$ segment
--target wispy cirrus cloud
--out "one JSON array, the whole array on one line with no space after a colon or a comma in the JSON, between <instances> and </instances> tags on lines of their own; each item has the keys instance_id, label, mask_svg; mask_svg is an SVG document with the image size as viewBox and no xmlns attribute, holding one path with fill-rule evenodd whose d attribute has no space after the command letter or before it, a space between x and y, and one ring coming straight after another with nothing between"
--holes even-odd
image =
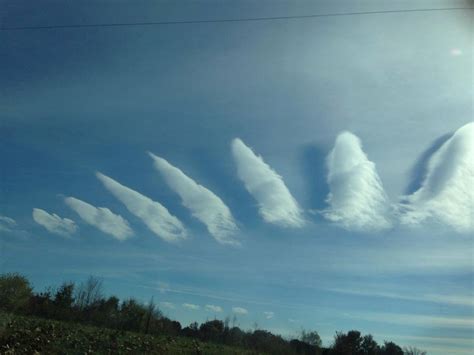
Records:
<instances>
[{"instance_id":1,"label":"wispy cirrus cloud","mask_svg":"<svg viewBox=\"0 0 474 355\"><path fill-rule=\"evenodd\" d=\"M72 209L87 223L95 227L101 231L112 236L116 239L121 240L125 240L133 235L133 231L130 227L128 222L121 216L113 213L110 209L103 207L97 207L73 197L65 197L65 203Z\"/></svg>"},{"instance_id":2,"label":"wispy cirrus cloud","mask_svg":"<svg viewBox=\"0 0 474 355\"><path fill-rule=\"evenodd\" d=\"M206 311L214 312L219 313L223 312L223 311L222 307L214 305L206 305L205 307Z\"/></svg>"},{"instance_id":3,"label":"wispy cirrus cloud","mask_svg":"<svg viewBox=\"0 0 474 355\"><path fill-rule=\"evenodd\" d=\"M328 171L327 179L330 190L327 201L330 207L323 211L324 217L342 227L349 230L366 231L375 231L389 228L392 224L390 216L391 206L383 188L374 163L368 159L362 148L359 138L350 132L342 132L337 138L334 146L327 159Z\"/></svg>"},{"instance_id":4,"label":"wispy cirrus cloud","mask_svg":"<svg viewBox=\"0 0 474 355\"><path fill-rule=\"evenodd\" d=\"M363 313L349 314L345 315L351 318L362 319L370 321L406 325L413 325L431 328L436 327L448 329L470 329L474 328L474 318L470 317L442 316L435 316L419 314L408 314L386 313L368 313L361 314Z\"/></svg>"},{"instance_id":5,"label":"wispy cirrus cloud","mask_svg":"<svg viewBox=\"0 0 474 355\"><path fill-rule=\"evenodd\" d=\"M237 166L238 176L243 182L247 190L257 201L259 205L259 212L262 218L267 222L286 227L302 227L304 223L301 210L297 202L291 194L280 175L279 175L264 161L262 157L257 155L237 137L232 142L232 153Z\"/></svg>"},{"instance_id":6,"label":"wispy cirrus cloud","mask_svg":"<svg viewBox=\"0 0 474 355\"><path fill-rule=\"evenodd\" d=\"M200 306L195 304L185 303L183 303L182 306L187 309L190 310L199 310L200 308Z\"/></svg>"},{"instance_id":7,"label":"wispy cirrus cloud","mask_svg":"<svg viewBox=\"0 0 474 355\"><path fill-rule=\"evenodd\" d=\"M474 307L474 299L473 295L438 294L414 294L404 293L388 292L373 290L369 290L365 287L364 289L351 289L331 288L327 288L326 290L339 293L359 296L376 297L404 300L445 304L469 307Z\"/></svg>"},{"instance_id":8,"label":"wispy cirrus cloud","mask_svg":"<svg viewBox=\"0 0 474 355\"><path fill-rule=\"evenodd\" d=\"M448 226L462 233L474 232L474 123L468 123L456 131L431 157L429 162L426 176L420 188L411 195L407 197L401 205L401 211L400 220L402 224L411 225L418 225L424 222L437 222Z\"/></svg>"},{"instance_id":9,"label":"wispy cirrus cloud","mask_svg":"<svg viewBox=\"0 0 474 355\"><path fill-rule=\"evenodd\" d=\"M16 221L12 218L6 216L0 215L0 231L10 231L17 226L17 225Z\"/></svg>"},{"instance_id":10,"label":"wispy cirrus cloud","mask_svg":"<svg viewBox=\"0 0 474 355\"><path fill-rule=\"evenodd\" d=\"M248 310L242 307L232 307L232 312L236 314L245 315L249 314L248 313Z\"/></svg>"},{"instance_id":11,"label":"wispy cirrus cloud","mask_svg":"<svg viewBox=\"0 0 474 355\"><path fill-rule=\"evenodd\" d=\"M187 233L185 228L181 221L176 217L170 214L167 208L161 204L121 184L109 177L99 172L95 175L103 184L107 190L113 194L116 198L122 202L131 213L141 219L146 226L157 236L168 242L175 242L187 238Z\"/></svg>"},{"instance_id":12,"label":"wispy cirrus cloud","mask_svg":"<svg viewBox=\"0 0 474 355\"><path fill-rule=\"evenodd\" d=\"M34 208L32 214L33 220L38 224L46 228L49 232L66 237L70 236L76 232L78 228L76 224L73 220L66 218L62 218L55 214L51 214L43 210L38 208Z\"/></svg>"},{"instance_id":13,"label":"wispy cirrus cloud","mask_svg":"<svg viewBox=\"0 0 474 355\"><path fill-rule=\"evenodd\" d=\"M154 162L154 167L161 173L169 187L180 196L183 205L191 211L192 215L205 224L210 234L221 244L234 245L241 245L238 241L233 238L238 229L230 210L220 198L211 191L203 186L197 183L177 168L164 159L153 154L149 153Z\"/></svg>"}]
</instances>

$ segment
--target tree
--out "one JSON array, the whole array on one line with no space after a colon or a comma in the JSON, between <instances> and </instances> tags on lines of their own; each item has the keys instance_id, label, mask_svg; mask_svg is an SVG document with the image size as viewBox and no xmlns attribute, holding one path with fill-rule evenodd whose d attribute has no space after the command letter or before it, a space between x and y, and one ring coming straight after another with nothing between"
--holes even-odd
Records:
<instances>
[{"instance_id":1,"label":"tree","mask_svg":"<svg viewBox=\"0 0 474 355\"><path fill-rule=\"evenodd\" d=\"M150 326L150 323L155 313L155 307L156 307L154 303L153 297L152 297L147 307L146 321L145 324L145 334L148 334Z\"/></svg>"},{"instance_id":2,"label":"tree","mask_svg":"<svg viewBox=\"0 0 474 355\"><path fill-rule=\"evenodd\" d=\"M200 338L204 341L209 341L218 342L222 341L222 338L224 330L224 323L220 320L214 320L203 323L200 327L199 332Z\"/></svg>"},{"instance_id":3,"label":"tree","mask_svg":"<svg viewBox=\"0 0 474 355\"><path fill-rule=\"evenodd\" d=\"M409 347L404 347L403 349L404 355L427 355L427 352L419 349L415 347L411 347L411 346Z\"/></svg>"},{"instance_id":4,"label":"tree","mask_svg":"<svg viewBox=\"0 0 474 355\"><path fill-rule=\"evenodd\" d=\"M331 354L344 355L357 355L361 353L361 348L363 339L362 339L360 331L352 330L345 334L341 332L336 332L334 342L331 350Z\"/></svg>"},{"instance_id":5,"label":"tree","mask_svg":"<svg viewBox=\"0 0 474 355\"><path fill-rule=\"evenodd\" d=\"M87 308L94 304L103 299L102 288L102 281L94 276L89 276L86 282L81 284L78 289L76 297L76 304L80 310Z\"/></svg>"},{"instance_id":6,"label":"tree","mask_svg":"<svg viewBox=\"0 0 474 355\"><path fill-rule=\"evenodd\" d=\"M383 346L381 347L380 352L381 355L404 355L403 351L399 346L392 342L385 342Z\"/></svg>"},{"instance_id":7,"label":"tree","mask_svg":"<svg viewBox=\"0 0 474 355\"><path fill-rule=\"evenodd\" d=\"M6 310L12 312L25 311L29 300L32 295L32 288L31 288L28 280L23 276L18 274L10 273L8 274L0 275L0 309Z\"/></svg>"},{"instance_id":8,"label":"tree","mask_svg":"<svg viewBox=\"0 0 474 355\"><path fill-rule=\"evenodd\" d=\"M74 287L75 287L74 283L63 283L60 287L56 292L54 299L54 304L60 308L64 309L68 309L71 308L74 302L73 291L74 293Z\"/></svg>"},{"instance_id":9,"label":"tree","mask_svg":"<svg viewBox=\"0 0 474 355\"><path fill-rule=\"evenodd\" d=\"M319 348L322 346L322 342L320 337L318 333L315 331L308 331L308 332L303 329L300 335L300 339L301 341L311 345Z\"/></svg>"},{"instance_id":10,"label":"tree","mask_svg":"<svg viewBox=\"0 0 474 355\"><path fill-rule=\"evenodd\" d=\"M371 335L370 334L363 337L360 350L360 354L367 355L376 355L378 354L380 349L378 345Z\"/></svg>"}]
</instances>

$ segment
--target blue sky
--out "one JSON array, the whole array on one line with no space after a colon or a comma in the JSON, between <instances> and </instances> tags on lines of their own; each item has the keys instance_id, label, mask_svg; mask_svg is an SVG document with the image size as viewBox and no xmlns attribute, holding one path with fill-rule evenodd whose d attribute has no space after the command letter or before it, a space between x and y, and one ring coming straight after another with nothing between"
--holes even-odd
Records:
<instances>
[{"instance_id":1,"label":"blue sky","mask_svg":"<svg viewBox=\"0 0 474 355\"><path fill-rule=\"evenodd\" d=\"M38 291L65 280L81 281L91 274L103 278L107 293L161 302L162 312L184 323L235 315L243 328L261 327L285 335L295 335L301 328L318 330L327 346L336 331L355 329L404 345L416 345L434 354L469 354L473 347L473 197L469 187L473 184L472 69L472 10L451 10L253 22L188 24L161 26L8 31L0 32L1 121L0 270L27 274ZM262 17L402 9L466 7L466 1L312 2L261 1L215 2L95 2L81 3L6 1L1 27Z\"/></svg>"}]
</instances>

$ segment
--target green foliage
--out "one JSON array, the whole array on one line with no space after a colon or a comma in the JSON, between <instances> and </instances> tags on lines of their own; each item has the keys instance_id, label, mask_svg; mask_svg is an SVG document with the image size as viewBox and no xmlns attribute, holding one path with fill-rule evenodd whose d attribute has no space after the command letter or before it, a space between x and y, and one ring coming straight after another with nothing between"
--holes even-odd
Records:
<instances>
[{"instance_id":1,"label":"green foliage","mask_svg":"<svg viewBox=\"0 0 474 355\"><path fill-rule=\"evenodd\" d=\"M320 348L322 345L322 341L317 331L310 331L308 332L304 330L301 331L300 339L301 341L313 346Z\"/></svg>"},{"instance_id":2,"label":"green foliage","mask_svg":"<svg viewBox=\"0 0 474 355\"><path fill-rule=\"evenodd\" d=\"M385 342L380 351L380 355L404 355L403 351L399 346L392 342Z\"/></svg>"},{"instance_id":3,"label":"green foliage","mask_svg":"<svg viewBox=\"0 0 474 355\"><path fill-rule=\"evenodd\" d=\"M0 325L5 318L6 322L4 331L0 332L0 354L33 354L37 353L46 354L186 354L235 355L239 354L248 355L255 353L243 349L208 343L203 343L199 341L182 337L156 336L121 331L82 325L77 323L65 322L18 316L9 316L0 312Z\"/></svg>"},{"instance_id":4,"label":"green foliage","mask_svg":"<svg viewBox=\"0 0 474 355\"><path fill-rule=\"evenodd\" d=\"M23 276L16 274L9 273L9 274L0 275L0 310L4 310L14 312L23 312L25 309L32 294L32 288L31 288L28 280Z\"/></svg>"},{"instance_id":5,"label":"green foliage","mask_svg":"<svg viewBox=\"0 0 474 355\"><path fill-rule=\"evenodd\" d=\"M88 353L92 352L105 353L173 353L171 344L179 343L182 347L180 353L209 353L214 354L246 353L241 349L251 349L250 353L324 355L403 355L402 348L391 342L386 342L380 347L370 335L362 336L359 331L353 330L347 333L337 332L332 346L329 350L321 348L322 344L319 334L315 331L302 331L299 338L288 341L265 330L244 331L235 325L236 317L232 321L232 327L229 327L230 317L224 321L215 319L201 324L193 323L183 329L180 323L164 317L151 298L148 304L141 303L134 299L129 299L122 302L116 297L104 297L102 290L102 283L98 278L90 277L77 288L74 283L64 283L55 291L51 289L41 293L33 293L28 281L25 277L17 274L0 275L0 308L8 312L49 319L50 321L15 316L11 319L0 311L0 343L9 347L0 348L0 353L12 354L21 353ZM406 355L427 355L415 348L405 349ZM222 350L215 352L210 344ZM67 323L56 322L51 320L69 321ZM211 347L209 352L203 350L207 347ZM89 328L96 325L101 328ZM225 348L230 345L237 348Z\"/></svg>"}]
</instances>

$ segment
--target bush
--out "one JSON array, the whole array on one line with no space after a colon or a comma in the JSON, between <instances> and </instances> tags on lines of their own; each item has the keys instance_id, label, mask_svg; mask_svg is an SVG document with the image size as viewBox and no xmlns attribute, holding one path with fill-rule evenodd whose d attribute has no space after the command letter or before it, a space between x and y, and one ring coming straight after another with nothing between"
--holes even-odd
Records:
<instances>
[{"instance_id":1,"label":"bush","mask_svg":"<svg viewBox=\"0 0 474 355\"><path fill-rule=\"evenodd\" d=\"M32 295L32 288L31 288L28 280L24 276L17 274L13 274L9 273L9 274L0 275L0 309L12 312L24 312L26 309L29 300Z\"/></svg>"}]
</instances>

